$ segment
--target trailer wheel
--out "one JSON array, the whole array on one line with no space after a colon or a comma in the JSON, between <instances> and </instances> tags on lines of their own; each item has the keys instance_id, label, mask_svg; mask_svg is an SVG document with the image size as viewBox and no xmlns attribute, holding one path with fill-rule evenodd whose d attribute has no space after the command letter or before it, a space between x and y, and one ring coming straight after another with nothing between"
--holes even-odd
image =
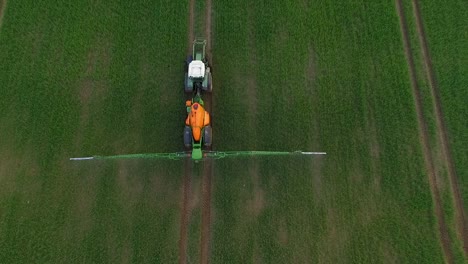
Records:
<instances>
[{"instance_id":1,"label":"trailer wheel","mask_svg":"<svg viewBox=\"0 0 468 264\"><path fill-rule=\"evenodd\" d=\"M185 126L184 131L184 146L186 149L190 149L192 142L192 131L190 127L189 126Z\"/></svg>"},{"instance_id":2,"label":"trailer wheel","mask_svg":"<svg viewBox=\"0 0 468 264\"><path fill-rule=\"evenodd\" d=\"M204 137L203 135L204 147L207 148L211 148L212 142L212 130L211 126L206 126L204 129Z\"/></svg>"}]
</instances>

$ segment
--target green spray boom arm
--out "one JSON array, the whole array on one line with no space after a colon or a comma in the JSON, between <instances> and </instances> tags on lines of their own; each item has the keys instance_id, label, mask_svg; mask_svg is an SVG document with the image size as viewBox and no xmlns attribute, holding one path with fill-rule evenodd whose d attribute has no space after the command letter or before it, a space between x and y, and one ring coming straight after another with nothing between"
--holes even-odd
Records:
<instances>
[{"instance_id":1,"label":"green spray boom arm","mask_svg":"<svg viewBox=\"0 0 468 264\"><path fill-rule=\"evenodd\" d=\"M214 159L219 159L233 157L265 156L278 156L301 155L326 155L326 152L311 152L295 151L291 152L273 151L225 151L227 152L219 151L203 151L203 159L211 158ZM157 153L135 154L128 154L108 156L96 156L73 158L69 159L73 161L88 160L119 159L160 159L179 160L185 158L191 158L191 152L175 152L173 153Z\"/></svg>"},{"instance_id":2,"label":"green spray boom arm","mask_svg":"<svg viewBox=\"0 0 468 264\"><path fill-rule=\"evenodd\" d=\"M323 152L311 152L295 151L291 152L277 151L228 151L224 152L218 151L208 151L210 152L205 152L205 157L211 158L218 159L229 157L238 157L261 156L279 156L300 155L324 155L327 153Z\"/></svg>"}]
</instances>

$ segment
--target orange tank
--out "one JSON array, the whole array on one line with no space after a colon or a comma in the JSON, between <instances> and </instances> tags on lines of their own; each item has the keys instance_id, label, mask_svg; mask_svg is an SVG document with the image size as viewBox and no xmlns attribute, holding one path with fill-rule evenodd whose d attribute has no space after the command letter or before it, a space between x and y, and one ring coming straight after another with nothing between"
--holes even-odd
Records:
<instances>
[{"instance_id":1,"label":"orange tank","mask_svg":"<svg viewBox=\"0 0 468 264\"><path fill-rule=\"evenodd\" d=\"M185 123L186 123L186 125L191 127L192 131L192 134L195 141L200 141L202 128L210 124L210 116L208 112L203 108L203 106L198 103L191 104L191 108Z\"/></svg>"}]
</instances>

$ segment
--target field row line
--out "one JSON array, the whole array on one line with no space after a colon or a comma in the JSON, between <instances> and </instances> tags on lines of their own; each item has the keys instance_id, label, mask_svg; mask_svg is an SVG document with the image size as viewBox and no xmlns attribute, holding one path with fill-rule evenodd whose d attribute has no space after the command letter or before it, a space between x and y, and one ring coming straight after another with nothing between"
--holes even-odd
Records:
<instances>
[{"instance_id":1,"label":"field row line","mask_svg":"<svg viewBox=\"0 0 468 264\"><path fill-rule=\"evenodd\" d=\"M190 201L191 199L192 189L193 165L191 160L185 160L184 163L184 173L182 191L181 205L180 209L181 211L180 215L181 219L180 221L179 254L179 264L186 264L188 259L188 235L189 231L188 228L190 224L191 206ZM189 14L188 23L187 40L188 40L187 47L187 54L190 54L191 50L192 42L194 38L194 22L195 0L189 0Z\"/></svg>"},{"instance_id":2,"label":"field row line","mask_svg":"<svg viewBox=\"0 0 468 264\"><path fill-rule=\"evenodd\" d=\"M1 29L2 23L6 8L7 4L7 0L0 0L0 31Z\"/></svg>"},{"instance_id":3,"label":"field row line","mask_svg":"<svg viewBox=\"0 0 468 264\"><path fill-rule=\"evenodd\" d=\"M423 151L424 161L430 185L432 198L439 231L439 236L444 255L446 262L453 263L453 253L451 247L448 230L443 212L442 203L437 182L437 178L434 164L434 160L430 149L429 136L427 124L424 117L423 106L421 91L417 81L415 64L412 52L407 22L406 21L402 0L395 0L396 9L399 19L400 29L402 36L403 45L406 59L408 66L410 80L417 117L418 128L420 136L420 141Z\"/></svg>"},{"instance_id":4,"label":"field row line","mask_svg":"<svg viewBox=\"0 0 468 264\"><path fill-rule=\"evenodd\" d=\"M202 183L202 219L201 234L200 263L204 264L208 264L210 259L211 225L211 198L213 167L213 162L210 160L206 160L204 164ZM212 0L205 0L205 37L207 42L206 51L210 67L213 68L212 47ZM213 98L212 93L207 93L205 99L207 103L206 109L212 115ZM217 87L215 85L215 92ZM213 124L211 124L212 128Z\"/></svg>"},{"instance_id":5,"label":"field row line","mask_svg":"<svg viewBox=\"0 0 468 264\"><path fill-rule=\"evenodd\" d=\"M204 161L204 165L202 179L202 210L201 229L200 252L200 263L209 263L210 255L211 227L211 199L213 164L211 161ZM185 163L182 197L180 230L179 249L179 263L184 264L188 262L188 238L191 213L192 209L190 203L192 192L192 187L191 180L193 176L193 161L188 159ZM205 51L207 55L209 63L212 67L212 59L211 14L212 4L211 0L206 0L205 11L205 38L207 42ZM189 0L188 36L187 53L191 54L192 45L194 38L196 13L195 10L195 0ZM204 94L205 109L210 113L212 109L212 97L211 93Z\"/></svg>"},{"instance_id":6,"label":"field row line","mask_svg":"<svg viewBox=\"0 0 468 264\"><path fill-rule=\"evenodd\" d=\"M191 180L193 175L192 171L193 171L192 161L187 159L184 163L184 171L182 197L182 202L180 210L181 210L180 230L179 247L179 263L183 264L187 263L188 239L188 230L191 211L191 204L190 206L192 183L191 185Z\"/></svg>"},{"instance_id":7,"label":"field row line","mask_svg":"<svg viewBox=\"0 0 468 264\"><path fill-rule=\"evenodd\" d=\"M439 87L434 72L432 61L430 54L423 23L418 0L412 0L413 10L416 21L416 25L425 68L426 76L428 80L431 93L433 109L436 116L436 123L437 133L439 137L439 141L442 146L442 152L446 166L447 166L449 179L455 210L456 227L460 238L461 238L464 250L465 258L468 256L468 231L466 225L464 209L459 187L457 174L452 156L447 134L447 127L445 123L441 102Z\"/></svg>"}]
</instances>

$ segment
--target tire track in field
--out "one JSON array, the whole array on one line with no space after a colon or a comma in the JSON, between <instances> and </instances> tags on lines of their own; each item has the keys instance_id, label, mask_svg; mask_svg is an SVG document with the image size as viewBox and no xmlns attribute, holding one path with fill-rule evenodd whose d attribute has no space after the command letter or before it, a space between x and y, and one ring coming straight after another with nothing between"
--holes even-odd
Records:
<instances>
[{"instance_id":1,"label":"tire track in field","mask_svg":"<svg viewBox=\"0 0 468 264\"><path fill-rule=\"evenodd\" d=\"M200 257L200 263L204 264L209 263L210 255L211 225L211 196L213 168L213 160L206 160L204 163L202 183L202 219L201 234ZM212 19L212 0L206 0L205 5L205 37L207 42L206 49L206 54L211 69L213 69L212 48L212 35L211 31ZM205 108L213 118L212 107L213 105L212 93L204 93ZM214 91L216 92L216 86L213 86ZM212 119L211 117L211 126L213 126Z\"/></svg>"},{"instance_id":2,"label":"tire track in field","mask_svg":"<svg viewBox=\"0 0 468 264\"><path fill-rule=\"evenodd\" d=\"M420 141L423 151L424 161L429 180L434 208L437 219L440 240L446 262L453 263L453 255L447 227L443 213L441 200L436 180L436 172L434 166L434 161L430 150L428 129L425 120L422 106L423 106L420 88L417 82L415 65L413 56L411 52L411 47L407 24L403 8L402 0L395 0L396 11L399 18L399 21L405 55L407 61L411 85L417 118L418 128L420 136Z\"/></svg>"},{"instance_id":3,"label":"tire track in field","mask_svg":"<svg viewBox=\"0 0 468 264\"><path fill-rule=\"evenodd\" d=\"M191 54L192 44L192 43L194 39L194 20L195 0L189 0L189 11L188 30L188 37L187 50L187 54Z\"/></svg>"},{"instance_id":4,"label":"tire track in field","mask_svg":"<svg viewBox=\"0 0 468 264\"><path fill-rule=\"evenodd\" d=\"M210 0L206 0L205 20L205 37L207 41L206 52L210 65L212 64L212 1Z\"/></svg>"},{"instance_id":5,"label":"tire track in field","mask_svg":"<svg viewBox=\"0 0 468 264\"><path fill-rule=\"evenodd\" d=\"M203 165L204 165L203 173L202 186L202 219L201 242L201 246L200 263L204 264L209 263L210 252L210 248L211 230L210 231L211 223L211 198L212 180L211 182L213 171L213 160L206 160Z\"/></svg>"},{"instance_id":6,"label":"tire track in field","mask_svg":"<svg viewBox=\"0 0 468 264\"><path fill-rule=\"evenodd\" d=\"M188 241L188 230L191 211L190 199L192 186L191 181L193 173L193 161L187 158L184 162L184 169L185 173L184 173L182 197L181 214L180 228L179 251L179 263L183 264L187 263Z\"/></svg>"},{"instance_id":7,"label":"tire track in field","mask_svg":"<svg viewBox=\"0 0 468 264\"><path fill-rule=\"evenodd\" d=\"M2 23L6 8L7 2L7 0L0 0L0 31L1 29Z\"/></svg>"},{"instance_id":8,"label":"tire track in field","mask_svg":"<svg viewBox=\"0 0 468 264\"><path fill-rule=\"evenodd\" d=\"M439 141L442 146L442 153L444 161L447 166L448 173L455 210L456 227L458 235L462 242L465 256L466 258L468 255L468 232L465 219L465 214L460 192L459 187L457 174L452 156L447 134L447 129L444 118L438 84L436 80L432 63L421 14L418 0L412 0L413 12L416 20L416 24L423 60L425 65L425 69L430 88L432 100L433 109L436 115L436 127Z\"/></svg>"},{"instance_id":9,"label":"tire track in field","mask_svg":"<svg viewBox=\"0 0 468 264\"><path fill-rule=\"evenodd\" d=\"M205 54L208 60L210 67L212 75L213 75L213 70L212 47L212 31L211 27L212 23L212 1L210 0L206 0L205 7L205 33L206 45ZM212 96L213 98L212 93L204 93L203 96L202 95L205 104L205 108L210 114L212 118L211 119L211 124L213 120L212 109L213 101ZM213 85L213 91L216 92L216 90L217 86Z\"/></svg>"},{"instance_id":10,"label":"tire track in field","mask_svg":"<svg viewBox=\"0 0 468 264\"><path fill-rule=\"evenodd\" d=\"M182 196L180 228L179 249L179 263L183 264L187 263L188 257L187 255L188 251L188 230L191 212L191 205L190 201L191 199L192 185L193 167L193 163L191 159L186 159L184 162L184 172ZM188 38L187 49L187 54L191 54L192 43L194 39L194 32L195 0L189 0L189 14L187 38Z\"/></svg>"}]
</instances>

